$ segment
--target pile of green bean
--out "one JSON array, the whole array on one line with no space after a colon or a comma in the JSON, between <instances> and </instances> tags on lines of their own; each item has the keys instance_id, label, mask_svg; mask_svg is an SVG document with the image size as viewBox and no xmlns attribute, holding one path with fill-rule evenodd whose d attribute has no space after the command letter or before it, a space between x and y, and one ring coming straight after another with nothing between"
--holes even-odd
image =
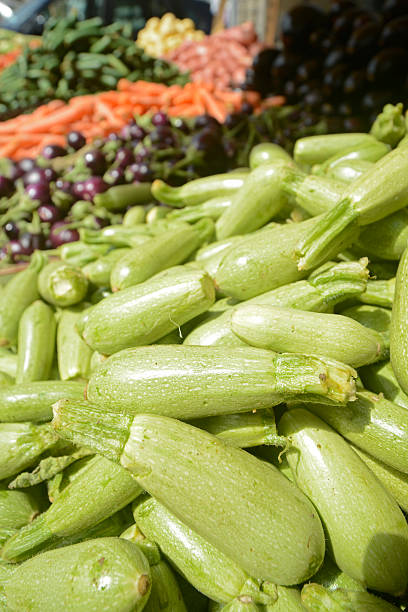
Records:
<instances>
[{"instance_id":1,"label":"pile of green bean","mask_svg":"<svg viewBox=\"0 0 408 612\"><path fill-rule=\"evenodd\" d=\"M0 609L15 611L219 612L385 612L406 609L408 577L408 375L406 363L408 348L408 153L402 133L389 144L397 122L388 120L378 132L310 137L297 141L293 159L276 144L257 145L251 153L249 169L198 179L176 188L155 180L151 192L162 205L133 206L126 212L122 225L81 231L81 241L60 246L57 257L35 252L28 267L11 277L0 292Z\"/></svg>"}]
</instances>

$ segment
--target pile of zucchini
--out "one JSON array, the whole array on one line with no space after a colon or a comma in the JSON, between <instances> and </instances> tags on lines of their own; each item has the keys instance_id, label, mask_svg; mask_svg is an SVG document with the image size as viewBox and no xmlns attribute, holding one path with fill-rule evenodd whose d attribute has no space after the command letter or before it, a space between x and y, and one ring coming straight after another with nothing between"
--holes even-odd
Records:
<instances>
[{"instance_id":1,"label":"pile of zucchini","mask_svg":"<svg viewBox=\"0 0 408 612\"><path fill-rule=\"evenodd\" d=\"M122 224L97 231L81 230L81 241L64 245L53 255L36 251L29 265L2 286L0 297L0 609L15 611L92 611L357 612L406 610L408 588L408 320L408 153L401 107L387 107L370 134L342 134L304 138L296 142L293 159L277 145L262 144L252 150L249 169L198 179L176 189L156 180L151 195L162 204L130 207Z\"/></svg>"}]
</instances>

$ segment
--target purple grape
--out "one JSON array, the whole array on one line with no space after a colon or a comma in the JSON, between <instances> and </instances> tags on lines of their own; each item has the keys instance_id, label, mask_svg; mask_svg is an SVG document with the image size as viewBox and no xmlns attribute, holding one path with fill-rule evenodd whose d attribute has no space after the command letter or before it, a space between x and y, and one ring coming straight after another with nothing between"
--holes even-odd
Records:
<instances>
[{"instance_id":1,"label":"purple grape","mask_svg":"<svg viewBox=\"0 0 408 612\"><path fill-rule=\"evenodd\" d=\"M14 240L18 238L19 234L19 230L17 226L13 221L8 221L3 227L4 232L9 239Z\"/></svg>"},{"instance_id":2,"label":"purple grape","mask_svg":"<svg viewBox=\"0 0 408 612\"><path fill-rule=\"evenodd\" d=\"M135 123L130 125L128 133L129 133L130 139L134 142L139 142L144 139L147 133L145 129L138 125L138 124Z\"/></svg>"},{"instance_id":3,"label":"purple grape","mask_svg":"<svg viewBox=\"0 0 408 612\"><path fill-rule=\"evenodd\" d=\"M69 228L67 223L64 221L58 221L52 225L49 237L49 239L53 248L57 248L63 244L79 240L79 234L77 230L72 228Z\"/></svg>"},{"instance_id":4,"label":"purple grape","mask_svg":"<svg viewBox=\"0 0 408 612\"><path fill-rule=\"evenodd\" d=\"M106 161L104 156L102 152L96 149L85 152L84 158L85 164L93 173L97 175L101 175L105 172L106 166Z\"/></svg>"},{"instance_id":5,"label":"purple grape","mask_svg":"<svg viewBox=\"0 0 408 612\"><path fill-rule=\"evenodd\" d=\"M161 126L169 126L170 124L169 118L168 118L167 114L162 111L158 111L153 115L151 119L151 123L156 127Z\"/></svg>"},{"instance_id":6,"label":"purple grape","mask_svg":"<svg viewBox=\"0 0 408 612\"><path fill-rule=\"evenodd\" d=\"M115 161L121 168L125 168L134 161L134 157L133 152L129 149L123 147L118 150L116 154Z\"/></svg>"},{"instance_id":7,"label":"purple grape","mask_svg":"<svg viewBox=\"0 0 408 612\"><path fill-rule=\"evenodd\" d=\"M92 176L84 181L84 187L82 197L83 200L92 201L95 196L96 195L105 191L110 187L101 177L97 176Z\"/></svg>"},{"instance_id":8,"label":"purple grape","mask_svg":"<svg viewBox=\"0 0 408 612\"><path fill-rule=\"evenodd\" d=\"M59 208L52 204L43 204L39 206L37 210L39 217L42 222L47 222L51 224L55 223L56 221L60 220L62 214Z\"/></svg>"},{"instance_id":9,"label":"purple grape","mask_svg":"<svg viewBox=\"0 0 408 612\"><path fill-rule=\"evenodd\" d=\"M146 182L152 180L152 173L148 165L144 163L133 163L128 169L132 175L133 181L142 182Z\"/></svg>"},{"instance_id":10,"label":"purple grape","mask_svg":"<svg viewBox=\"0 0 408 612\"><path fill-rule=\"evenodd\" d=\"M41 153L42 156L47 159L53 159L57 157L65 156L67 154L67 150L63 147L59 145L53 144L55 145L51 144L45 146Z\"/></svg>"},{"instance_id":11,"label":"purple grape","mask_svg":"<svg viewBox=\"0 0 408 612\"><path fill-rule=\"evenodd\" d=\"M151 155L149 151L146 147L142 147L135 150L135 159L136 163L140 163L145 162L150 159Z\"/></svg>"},{"instance_id":12,"label":"purple grape","mask_svg":"<svg viewBox=\"0 0 408 612\"><path fill-rule=\"evenodd\" d=\"M45 204L49 203L50 199L50 195L49 186L47 182L40 183L30 184L25 187L25 191L29 197L33 200L37 200L41 202L41 204Z\"/></svg>"},{"instance_id":13,"label":"purple grape","mask_svg":"<svg viewBox=\"0 0 408 612\"><path fill-rule=\"evenodd\" d=\"M106 180L107 183L111 186L112 186L125 183L125 177L124 170L121 166L116 168L111 168L106 172L104 176Z\"/></svg>"},{"instance_id":14,"label":"purple grape","mask_svg":"<svg viewBox=\"0 0 408 612\"><path fill-rule=\"evenodd\" d=\"M55 185L57 189L67 194L72 195L73 193L73 185L72 183L61 178L57 178Z\"/></svg>"},{"instance_id":15,"label":"purple grape","mask_svg":"<svg viewBox=\"0 0 408 612\"><path fill-rule=\"evenodd\" d=\"M86 144L86 140L84 136L81 132L77 131L72 131L70 132L69 132L66 139L67 139L67 143L70 147L76 151L83 147Z\"/></svg>"},{"instance_id":16,"label":"purple grape","mask_svg":"<svg viewBox=\"0 0 408 612\"><path fill-rule=\"evenodd\" d=\"M14 186L12 181L3 175L0 175L0 197L9 197L14 191Z\"/></svg>"},{"instance_id":17,"label":"purple grape","mask_svg":"<svg viewBox=\"0 0 408 612\"><path fill-rule=\"evenodd\" d=\"M32 170L37 167L37 166L34 159L30 158L24 158L20 160L19 160L16 165L19 170L24 174L31 171Z\"/></svg>"}]
</instances>

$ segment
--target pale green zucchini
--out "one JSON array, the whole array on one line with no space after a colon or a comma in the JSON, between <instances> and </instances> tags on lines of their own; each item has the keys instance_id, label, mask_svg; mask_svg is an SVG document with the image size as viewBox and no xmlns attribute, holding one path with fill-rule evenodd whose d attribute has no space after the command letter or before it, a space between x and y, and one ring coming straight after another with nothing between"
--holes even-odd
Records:
<instances>
[{"instance_id":1,"label":"pale green zucchini","mask_svg":"<svg viewBox=\"0 0 408 612\"><path fill-rule=\"evenodd\" d=\"M114 292L142 283L161 271L182 263L206 240L210 238L214 230L214 223L208 219L203 219L193 226L182 226L178 229L172 229L154 237L146 243L132 249L116 261L112 268L109 282Z\"/></svg>"},{"instance_id":2,"label":"pale green zucchini","mask_svg":"<svg viewBox=\"0 0 408 612\"><path fill-rule=\"evenodd\" d=\"M392 308L394 300L395 288L395 278L391 278L387 280L368 280L366 291L362 293L358 296L358 300L364 303L374 305L381 306L387 308Z\"/></svg>"},{"instance_id":3,"label":"pale green zucchini","mask_svg":"<svg viewBox=\"0 0 408 612\"><path fill-rule=\"evenodd\" d=\"M52 417L52 404L61 398L81 399L84 395L85 383L74 381L65 381L51 380L49 381L39 381L0 388L0 422L8 423L33 421L33 422L50 420Z\"/></svg>"},{"instance_id":4,"label":"pale green zucchini","mask_svg":"<svg viewBox=\"0 0 408 612\"><path fill-rule=\"evenodd\" d=\"M151 591L146 604L143 609L146 612L188 612L183 600L181 592L176 579L170 567L165 561L162 560L150 567L152 582Z\"/></svg>"},{"instance_id":5,"label":"pale green zucchini","mask_svg":"<svg viewBox=\"0 0 408 612\"><path fill-rule=\"evenodd\" d=\"M252 412L216 416L193 420L190 424L194 426L209 432L235 447L241 448L245 448L262 445L272 445L285 446L285 439L277 434L275 419L272 409Z\"/></svg>"},{"instance_id":6,"label":"pale green zucchini","mask_svg":"<svg viewBox=\"0 0 408 612\"><path fill-rule=\"evenodd\" d=\"M214 345L245 346L245 343L234 334L231 328L231 322L232 312L250 304L270 304L274 306L296 308L302 310L321 312L328 311L336 304L360 294L365 291L368 275L367 260L363 258L359 261L344 262L337 264L328 263L320 267L306 280L301 280L269 291L244 302L237 304L233 298L226 298L215 303L204 316L203 322L198 324L185 338L184 344L193 345Z\"/></svg>"},{"instance_id":7,"label":"pale green zucchini","mask_svg":"<svg viewBox=\"0 0 408 612\"><path fill-rule=\"evenodd\" d=\"M75 536L97 525L124 507L142 492L141 488L128 472L118 465L98 455L89 460L77 474L75 479L65 488L47 510L9 539L2 549L2 558L10 562L17 562L25 559L36 553L47 545L58 546L62 538Z\"/></svg>"},{"instance_id":8,"label":"pale green zucchini","mask_svg":"<svg viewBox=\"0 0 408 612\"><path fill-rule=\"evenodd\" d=\"M343 438L316 416L302 409L296 409L285 413L280 422L280 433L289 437L293 446L286 455L298 486L314 503L325 527L329 545L336 563L340 569L369 588L397 595L404 593L408 579L408 527L404 516L395 501Z\"/></svg>"},{"instance_id":9,"label":"pale green zucchini","mask_svg":"<svg viewBox=\"0 0 408 612\"><path fill-rule=\"evenodd\" d=\"M318 216L299 223L294 223L275 226L247 236L230 249L227 249L216 270L215 279L216 287L224 294L240 300L246 300L286 284L300 280L308 275L308 271L298 269L295 258L295 250L300 240L307 236L316 225L322 217ZM338 236L338 240L327 249L315 267L327 261L349 246L356 238L358 234L358 228L351 227Z\"/></svg>"},{"instance_id":10,"label":"pale green zucchini","mask_svg":"<svg viewBox=\"0 0 408 612\"><path fill-rule=\"evenodd\" d=\"M17 384L49 379L55 351L56 319L52 308L40 300L35 300L24 312L19 322L18 339L18 353L16 379Z\"/></svg>"},{"instance_id":11,"label":"pale green zucchini","mask_svg":"<svg viewBox=\"0 0 408 612\"><path fill-rule=\"evenodd\" d=\"M404 393L399 385L389 361L383 361L385 362L376 363L360 369L359 374L365 387L371 391L379 394L383 394L385 398L407 409L408 409L408 396Z\"/></svg>"},{"instance_id":12,"label":"pale green zucchini","mask_svg":"<svg viewBox=\"0 0 408 612\"><path fill-rule=\"evenodd\" d=\"M91 348L105 354L111 354L128 347L153 343L184 323L207 310L215 301L215 293L212 281L204 271L177 266L160 273L141 284L122 290L87 309L82 332L83 337Z\"/></svg>"},{"instance_id":13,"label":"pale green zucchini","mask_svg":"<svg viewBox=\"0 0 408 612\"><path fill-rule=\"evenodd\" d=\"M244 451L230 446L208 433L176 420L154 415L139 415L131 417L101 409L97 411L83 407L79 410L64 401L54 405L54 427L60 436L103 453L131 471L139 484L188 526L233 560L253 577L287 585L298 584L312 576L320 567L324 554L324 539L319 517L309 500L275 468Z\"/></svg>"},{"instance_id":14,"label":"pale green zucchini","mask_svg":"<svg viewBox=\"0 0 408 612\"><path fill-rule=\"evenodd\" d=\"M332 156L349 147L358 147L367 143L377 143L378 141L371 135L364 133L342 133L338 134L321 135L305 137L298 139L295 144L294 153L294 158L296 162L305 165L311 166L315 164L322 163Z\"/></svg>"},{"instance_id":15,"label":"pale green zucchini","mask_svg":"<svg viewBox=\"0 0 408 612\"><path fill-rule=\"evenodd\" d=\"M346 365L330 360L296 354L278 354L251 347L201 347L180 345L156 345L123 350L109 357L93 373L87 386L87 400L112 410L133 414L139 412L164 414L174 418L189 419L268 408L285 400L316 401L322 396L324 400L343 403L354 397L354 381L355 371Z\"/></svg>"},{"instance_id":16,"label":"pale green zucchini","mask_svg":"<svg viewBox=\"0 0 408 612\"><path fill-rule=\"evenodd\" d=\"M318 404L309 404L304 407L318 416L349 441L376 458L396 469L408 474L408 410L387 400L383 397L363 390L356 393L357 399L338 409L337 406L326 407Z\"/></svg>"},{"instance_id":17,"label":"pale green zucchini","mask_svg":"<svg viewBox=\"0 0 408 612\"><path fill-rule=\"evenodd\" d=\"M0 423L0 480L8 478L17 474L31 465L47 450L57 443L58 437L48 423L38 425L31 423Z\"/></svg>"},{"instance_id":18,"label":"pale green zucchini","mask_svg":"<svg viewBox=\"0 0 408 612\"><path fill-rule=\"evenodd\" d=\"M253 579L232 560L182 522L163 505L153 498L148 497L137 501L133 504L133 513L137 525L146 537L157 544L163 554L184 578L198 590L211 599L220 602L228 603L232 599L242 594L252 596L256 602L264 603L268 602L268 597L260 592L261 582Z\"/></svg>"},{"instance_id":19,"label":"pale green zucchini","mask_svg":"<svg viewBox=\"0 0 408 612\"><path fill-rule=\"evenodd\" d=\"M318 584L311 583L303 586L301 597L302 602L308 612L397 612L399 608L376 596L371 593L344 589L328 590Z\"/></svg>"},{"instance_id":20,"label":"pale green zucchini","mask_svg":"<svg viewBox=\"0 0 408 612\"><path fill-rule=\"evenodd\" d=\"M283 192L281 188L282 181L294 163L290 161L276 160L272 163L263 164L250 172L244 184L232 197L230 205L216 222L216 235L220 241L231 236L250 233L262 227L276 215L286 203L287 197Z\"/></svg>"},{"instance_id":21,"label":"pale green zucchini","mask_svg":"<svg viewBox=\"0 0 408 612\"><path fill-rule=\"evenodd\" d=\"M404 392L408 394L408 371L407 367L408 351L408 247L402 255L398 268L395 285L395 291L394 300L392 308L392 315L390 339L390 359L392 367L399 384Z\"/></svg>"},{"instance_id":22,"label":"pale green zucchini","mask_svg":"<svg viewBox=\"0 0 408 612\"><path fill-rule=\"evenodd\" d=\"M280 352L307 353L325 356L348 364L353 367L359 367L379 360L386 351L383 338L379 333L364 326L351 318L336 314L309 312L291 308L279 308L274 306L258 304L243 306L233 312L231 319L231 329L242 340L253 346Z\"/></svg>"},{"instance_id":23,"label":"pale green zucchini","mask_svg":"<svg viewBox=\"0 0 408 612\"><path fill-rule=\"evenodd\" d=\"M393 468L365 452L356 446L351 445L353 449L376 476L397 502L400 507L406 512L408 512L408 475Z\"/></svg>"},{"instance_id":24,"label":"pale green zucchini","mask_svg":"<svg viewBox=\"0 0 408 612\"><path fill-rule=\"evenodd\" d=\"M79 319L84 309L81 304L81 306L66 308L62 310L59 317L57 333L57 350L58 368L61 380L89 379L92 351L88 345L84 342L76 328L76 323Z\"/></svg>"},{"instance_id":25,"label":"pale green zucchini","mask_svg":"<svg viewBox=\"0 0 408 612\"><path fill-rule=\"evenodd\" d=\"M360 304L341 311L341 315L348 317L369 328L381 334L385 348L389 348L390 340L391 311L389 309L377 306L366 304Z\"/></svg>"},{"instance_id":26,"label":"pale green zucchini","mask_svg":"<svg viewBox=\"0 0 408 612\"><path fill-rule=\"evenodd\" d=\"M120 538L99 538L40 554L20 565L7 580L4 589L6 604L11 611L16 612L27 610L34 612L50 612L54 610L64 610L95 612L111 610L117 612L141 612L148 599L151 586L151 575L148 562L138 547L132 543Z\"/></svg>"}]
</instances>

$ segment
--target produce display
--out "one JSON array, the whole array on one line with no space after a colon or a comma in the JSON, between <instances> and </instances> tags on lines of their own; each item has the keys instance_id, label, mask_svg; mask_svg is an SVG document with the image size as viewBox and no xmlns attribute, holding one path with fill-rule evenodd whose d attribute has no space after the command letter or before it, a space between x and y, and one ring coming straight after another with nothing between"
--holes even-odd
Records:
<instances>
[{"instance_id":1,"label":"produce display","mask_svg":"<svg viewBox=\"0 0 408 612\"><path fill-rule=\"evenodd\" d=\"M272 108L257 115L251 114L252 106L244 102L239 110L228 114L223 125L206 113L193 119L172 117L161 111L128 122L116 133L120 124L112 123L112 114L96 125L78 117L80 111L85 113L95 104L95 113L106 113L106 108L112 98L122 96L122 106L112 107L119 109L134 95L141 101L139 93L146 88L160 92L158 99L169 91L165 86L141 82L134 85L121 83L121 91L102 93L96 97L74 98L68 106L53 102L49 103L46 114L42 107L33 113L0 124L0 136L6 143L1 150L17 161L3 159L3 169L0 175L0 243L2 264L23 260L36 249L53 249L64 243L77 240L80 228L97 229L111 223L120 223L127 207L133 204L154 201L150 191L151 181L160 177L173 185L179 185L189 180L247 165L251 148L261 142L273 139L290 146L290 135L298 136L297 125L290 122L291 108ZM213 94L196 85L185 86L183 94L196 95L196 111L205 110L204 103L210 100L217 104ZM87 136L100 130L105 120L108 136L86 145ZM242 101L240 93L230 92L229 103ZM197 95L204 91L203 106L198 106ZM302 133L320 133L314 126ZM44 134L37 129L61 133ZM188 106L184 95L184 109ZM69 123L76 116L77 122ZM192 210L191 219L197 214Z\"/></svg>"},{"instance_id":2,"label":"produce display","mask_svg":"<svg viewBox=\"0 0 408 612\"><path fill-rule=\"evenodd\" d=\"M192 80L213 82L218 88L222 89L241 85L245 79L246 70L251 66L253 57L265 46L258 39L254 27L250 21L239 26L226 29L206 37L202 41L188 40L164 57L174 63L183 71L189 71Z\"/></svg>"},{"instance_id":3,"label":"produce display","mask_svg":"<svg viewBox=\"0 0 408 612\"><path fill-rule=\"evenodd\" d=\"M114 89L121 78L126 78L132 81L145 80L166 84L185 83L187 79L186 75L181 75L176 66L163 60L150 57L131 40L128 26L117 23L102 27L102 19L96 18L79 22L74 16L48 21L39 47L33 49L26 47L16 61L0 73L0 118L5 118L27 111L55 98L66 100L76 96Z\"/></svg>"},{"instance_id":4,"label":"produce display","mask_svg":"<svg viewBox=\"0 0 408 612\"><path fill-rule=\"evenodd\" d=\"M242 92L227 92L216 90L210 85L188 83L184 86L167 86L162 84L139 81L135 83L123 79L118 82L117 90L72 98L67 104L55 99L31 112L0 123L0 155L18 160L27 157L36 157L47 144L64 146L67 133L71 131L81 131L87 142L120 131L129 121L141 115L161 110L172 116L184 118L207 114L223 122L231 111L239 111L248 97ZM259 99L256 94L250 98L254 103Z\"/></svg>"},{"instance_id":5,"label":"produce display","mask_svg":"<svg viewBox=\"0 0 408 612\"><path fill-rule=\"evenodd\" d=\"M194 138L210 128L225 138L229 130L208 117L180 124L158 111L142 132L142 124L130 123L118 137L50 160L63 169L30 167L35 183L24 173L16 182L17 190L36 187L54 196L69 179L81 200L72 205L64 231L77 232L75 242L55 244L52 251L35 250L25 265L9 267L0 291L0 598L4 610L50 612L64 607L68 610L242 612L405 611L408 583L408 380L405 366L408 341L406 316L408 260L408 137L402 104L388 104L367 133L317 134L296 139L292 154L277 143L261 142L252 147L246 165L172 183L162 178L123 185L106 182L115 167L129 174L140 151L151 144L151 156L167 149L154 148L154 131L165 126L173 136ZM12 210L32 210L33 218L40 213L23 198ZM95 223L97 211L105 210L104 223ZM12 166L23 171L26 159ZM83 224L85 213L95 224Z\"/></svg>"},{"instance_id":6,"label":"produce display","mask_svg":"<svg viewBox=\"0 0 408 612\"><path fill-rule=\"evenodd\" d=\"M196 30L194 23L191 19L178 19L173 13L165 13L161 18L155 17L150 18L146 23L145 27L139 31L136 41L138 45L144 49L148 54L154 57L160 57L180 46L186 40L199 41L205 37L205 33L201 30Z\"/></svg>"},{"instance_id":7,"label":"produce display","mask_svg":"<svg viewBox=\"0 0 408 612\"><path fill-rule=\"evenodd\" d=\"M252 67L247 73L246 87L260 91L262 95L273 94L284 94L290 104L301 103L305 116L326 116L333 131L364 131L386 102L396 103L406 98L408 47L408 4L402 0L386 0L378 11L368 10L362 3L351 0L338 0L331 3L328 13L313 4L300 3L283 16L281 25L283 49L267 49L256 57Z\"/></svg>"}]
</instances>

